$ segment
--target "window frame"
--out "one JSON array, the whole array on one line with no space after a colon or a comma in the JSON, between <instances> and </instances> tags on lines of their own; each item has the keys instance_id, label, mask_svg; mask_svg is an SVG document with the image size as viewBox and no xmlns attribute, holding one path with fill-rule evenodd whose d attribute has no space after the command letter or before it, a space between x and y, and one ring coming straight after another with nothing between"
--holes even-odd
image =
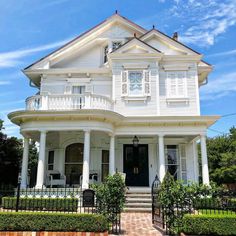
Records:
<instances>
[{"instance_id":1,"label":"window frame","mask_svg":"<svg viewBox=\"0 0 236 236\"><path fill-rule=\"evenodd\" d=\"M150 74L150 70L136 69L128 69L130 70L126 70L122 71L121 78L122 76L121 81L122 85L121 86L122 91L121 92L121 96L126 98L126 100L146 100L147 98L147 97L151 96L151 84L150 79L151 81ZM142 75L141 83L142 89L141 87L140 93L136 94L132 94L130 88L131 83L130 82L130 74L134 72L143 74Z\"/></svg>"},{"instance_id":2,"label":"window frame","mask_svg":"<svg viewBox=\"0 0 236 236\"><path fill-rule=\"evenodd\" d=\"M187 83L187 71L167 71L166 74L166 82L167 80L166 87L166 95L167 99L186 99L188 98ZM183 94L181 94L180 89L181 91L180 84L181 84L179 80L180 79L179 76L180 73L184 75L183 76L181 79L183 79L183 83L182 87L183 91ZM171 86L173 86L171 80L176 80L174 81L175 85L175 94L172 94L172 90ZM173 74L175 75L174 78L171 78L171 73L173 76Z\"/></svg>"}]
</instances>

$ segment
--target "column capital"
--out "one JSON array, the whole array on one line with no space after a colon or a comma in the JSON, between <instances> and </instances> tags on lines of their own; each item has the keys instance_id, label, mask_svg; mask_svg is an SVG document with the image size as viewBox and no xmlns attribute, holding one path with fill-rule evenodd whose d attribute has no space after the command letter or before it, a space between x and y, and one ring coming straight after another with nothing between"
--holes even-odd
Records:
<instances>
[{"instance_id":1,"label":"column capital","mask_svg":"<svg viewBox=\"0 0 236 236\"><path fill-rule=\"evenodd\" d=\"M48 131L46 130L40 130L38 131L42 134L47 134Z\"/></svg>"},{"instance_id":2,"label":"column capital","mask_svg":"<svg viewBox=\"0 0 236 236\"><path fill-rule=\"evenodd\" d=\"M166 135L161 133L157 135L159 139L160 138L162 138Z\"/></svg>"},{"instance_id":3,"label":"column capital","mask_svg":"<svg viewBox=\"0 0 236 236\"><path fill-rule=\"evenodd\" d=\"M113 137L113 139L116 135L114 133L110 132L108 134L109 137Z\"/></svg>"},{"instance_id":4,"label":"column capital","mask_svg":"<svg viewBox=\"0 0 236 236\"><path fill-rule=\"evenodd\" d=\"M83 129L83 132L86 133L90 133L91 131L91 129Z\"/></svg>"}]
</instances>

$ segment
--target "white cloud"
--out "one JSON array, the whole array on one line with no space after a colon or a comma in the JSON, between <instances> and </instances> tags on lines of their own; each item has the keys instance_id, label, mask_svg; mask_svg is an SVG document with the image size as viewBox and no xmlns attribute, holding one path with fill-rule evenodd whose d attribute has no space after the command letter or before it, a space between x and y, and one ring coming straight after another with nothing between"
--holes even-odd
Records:
<instances>
[{"instance_id":1,"label":"white cloud","mask_svg":"<svg viewBox=\"0 0 236 236\"><path fill-rule=\"evenodd\" d=\"M213 57L218 56L225 56L236 55L236 49L232 49L232 50L221 52L208 55L208 57L212 57L215 56Z\"/></svg>"},{"instance_id":2,"label":"white cloud","mask_svg":"<svg viewBox=\"0 0 236 236\"><path fill-rule=\"evenodd\" d=\"M201 100L213 100L230 95L236 92L236 72L231 72L233 73L224 74L214 79L213 78L209 80L209 82L208 86L206 86L202 87L200 91L201 93Z\"/></svg>"},{"instance_id":3,"label":"white cloud","mask_svg":"<svg viewBox=\"0 0 236 236\"><path fill-rule=\"evenodd\" d=\"M174 15L191 24L191 26L184 29L182 35L180 35L180 41L187 43L197 44L200 46L207 46L214 45L216 38L226 32L228 28L236 24L236 0L221 1L219 0L205 0L195 1L191 0L185 1L182 0L182 4L175 5L171 10Z\"/></svg>"},{"instance_id":4,"label":"white cloud","mask_svg":"<svg viewBox=\"0 0 236 236\"><path fill-rule=\"evenodd\" d=\"M8 85L12 83L9 81L0 81L0 85Z\"/></svg>"},{"instance_id":5,"label":"white cloud","mask_svg":"<svg viewBox=\"0 0 236 236\"><path fill-rule=\"evenodd\" d=\"M0 68L3 67L3 68L10 67L14 67L18 65L22 62L22 58L29 56L38 52L44 51L46 50L53 49L62 45L68 42L71 39L67 39L65 40L59 41L57 42L44 45L36 47L26 49L22 49L14 51L6 52L1 52L0 55Z\"/></svg>"}]
</instances>

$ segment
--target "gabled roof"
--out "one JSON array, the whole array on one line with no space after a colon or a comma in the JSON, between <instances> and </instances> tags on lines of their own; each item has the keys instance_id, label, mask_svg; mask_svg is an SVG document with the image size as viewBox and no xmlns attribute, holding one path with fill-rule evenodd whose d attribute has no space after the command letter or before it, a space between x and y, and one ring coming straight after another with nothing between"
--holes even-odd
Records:
<instances>
[{"instance_id":1,"label":"gabled roof","mask_svg":"<svg viewBox=\"0 0 236 236\"><path fill-rule=\"evenodd\" d=\"M162 32L154 28L152 29L141 36L140 35L140 39L144 40L144 41L149 38L153 36L154 35L160 36L160 37L164 39L164 38L168 41L172 43L173 45L180 46L188 50L189 51L194 52L192 53L200 55L202 54L198 52L189 47L182 43L176 40Z\"/></svg>"},{"instance_id":2,"label":"gabled roof","mask_svg":"<svg viewBox=\"0 0 236 236\"><path fill-rule=\"evenodd\" d=\"M76 43L90 34L91 34L97 30L105 26L111 22L114 21L120 21L130 26L142 34L147 32L148 31L139 25L122 16L116 12L116 13L106 19L100 23L88 30L81 34L64 45L53 51L49 54L43 57L25 68L23 69L26 70L44 60L55 55L60 52L68 48Z\"/></svg>"},{"instance_id":3,"label":"gabled roof","mask_svg":"<svg viewBox=\"0 0 236 236\"><path fill-rule=\"evenodd\" d=\"M129 41L128 41L116 49L111 52L112 53L116 53L122 50L123 49L128 48L130 44L135 43L135 40L137 45L142 45L146 48L148 48L158 53L163 53L157 49L146 43L140 39L136 37L131 38Z\"/></svg>"}]
</instances>

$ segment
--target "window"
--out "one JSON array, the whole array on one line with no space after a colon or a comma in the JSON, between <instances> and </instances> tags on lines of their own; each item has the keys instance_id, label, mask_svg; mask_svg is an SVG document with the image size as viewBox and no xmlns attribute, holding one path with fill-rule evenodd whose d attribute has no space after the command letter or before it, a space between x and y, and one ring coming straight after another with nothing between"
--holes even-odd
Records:
<instances>
[{"instance_id":1,"label":"window","mask_svg":"<svg viewBox=\"0 0 236 236\"><path fill-rule=\"evenodd\" d=\"M128 76L129 74L129 94L132 95L142 95L143 85L143 81L142 83L143 78L143 74L142 71L129 71Z\"/></svg>"},{"instance_id":2,"label":"window","mask_svg":"<svg viewBox=\"0 0 236 236\"><path fill-rule=\"evenodd\" d=\"M106 177L108 176L109 172L109 151L107 150L102 150L102 182L104 182Z\"/></svg>"},{"instance_id":3,"label":"window","mask_svg":"<svg viewBox=\"0 0 236 236\"><path fill-rule=\"evenodd\" d=\"M179 179L179 161L178 150L177 145L167 145L165 149L166 166L166 170L173 176L175 180Z\"/></svg>"},{"instance_id":4,"label":"window","mask_svg":"<svg viewBox=\"0 0 236 236\"><path fill-rule=\"evenodd\" d=\"M75 143L66 147L65 156L65 167L66 183L72 186L75 184L80 184L80 178L82 174L83 164L83 151L84 147L83 143Z\"/></svg>"},{"instance_id":5,"label":"window","mask_svg":"<svg viewBox=\"0 0 236 236\"><path fill-rule=\"evenodd\" d=\"M167 72L167 97L170 98L183 98L187 97L187 93L186 78L186 72L184 71L181 71L177 72Z\"/></svg>"},{"instance_id":6,"label":"window","mask_svg":"<svg viewBox=\"0 0 236 236\"><path fill-rule=\"evenodd\" d=\"M108 60L107 56L108 52L108 46L107 44L104 48L104 54L103 52L104 56L103 62L106 63Z\"/></svg>"},{"instance_id":7,"label":"window","mask_svg":"<svg viewBox=\"0 0 236 236\"><path fill-rule=\"evenodd\" d=\"M141 97L150 96L150 80L149 71L145 70L139 71L130 70L128 71L123 71L122 74L122 96L135 97Z\"/></svg>"},{"instance_id":8,"label":"window","mask_svg":"<svg viewBox=\"0 0 236 236\"><path fill-rule=\"evenodd\" d=\"M84 94L85 90L85 86L72 86L72 94Z\"/></svg>"},{"instance_id":9,"label":"window","mask_svg":"<svg viewBox=\"0 0 236 236\"><path fill-rule=\"evenodd\" d=\"M48 156L48 168L46 169L50 170L53 170L54 164L54 151L49 151Z\"/></svg>"},{"instance_id":10,"label":"window","mask_svg":"<svg viewBox=\"0 0 236 236\"><path fill-rule=\"evenodd\" d=\"M113 41L112 44L112 51L118 48L122 45L122 42L120 41Z\"/></svg>"}]
</instances>

